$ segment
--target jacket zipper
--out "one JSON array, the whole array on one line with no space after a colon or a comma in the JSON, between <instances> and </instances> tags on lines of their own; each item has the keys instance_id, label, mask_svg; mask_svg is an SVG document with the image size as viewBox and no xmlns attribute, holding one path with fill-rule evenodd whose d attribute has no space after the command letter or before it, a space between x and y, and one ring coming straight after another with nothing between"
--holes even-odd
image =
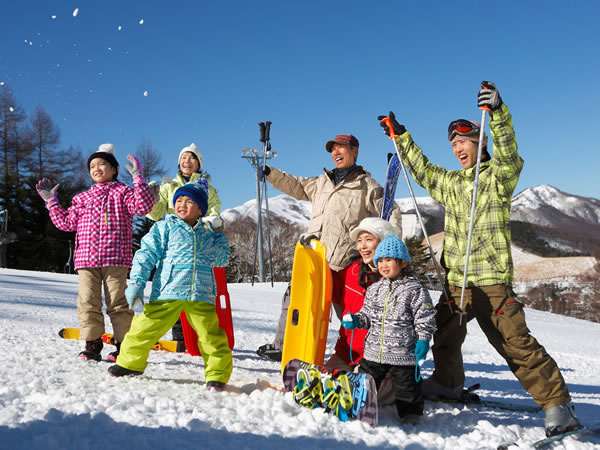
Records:
<instances>
[{"instance_id":1,"label":"jacket zipper","mask_svg":"<svg viewBox=\"0 0 600 450\"><path fill-rule=\"evenodd\" d=\"M391 290L392 285L391 281L390 281L384 302L384 308L381 329L381 338L379 356L379 361L380 365L382 363L383 347L384 341L385 321L387 313L387 302L391 294Z\"/></svg>"},{"instance_id":2,"label":"jacket zipper","mask_svg":"<svg viewBox=\"0 0 600 450\"><path fill-rule=\"evenodd\" d=\"M194 289L195 282L196 260L196 250L197 252L196 245L196 234L194 229L192 227L193 243L194 241L193 250L193 266L192 270L191 287L191 295L190 300L192 300L193 302L195 292Z\"/></svg>"}]
</instances>

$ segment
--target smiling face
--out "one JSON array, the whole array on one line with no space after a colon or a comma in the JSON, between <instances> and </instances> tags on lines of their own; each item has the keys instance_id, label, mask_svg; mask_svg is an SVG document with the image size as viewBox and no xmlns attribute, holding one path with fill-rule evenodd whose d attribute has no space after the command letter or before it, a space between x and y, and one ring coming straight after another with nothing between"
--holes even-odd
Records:
<instances>
[{"instance_id":1,"label":"smiling face","mask_svg":"<svg viewBox=\"0 0 600 450\"><path fill-rule=\"evenodd\" d=\"M453 151L455 155L458 159L463 169L468 169L476 165L477 159L478 143L472 141L466 138L461 138L453 140L452 145Z\"/></svg>"},{"instance_id":2,"label":"smiling face","mask_svg":"<svg viewBox=\"0 0 600 450\"><path fill-rule=\"evenodd\" d=\"M117 171L109 162L102 158L95 158L89 163L90 175L93 181L97 183L103 183L108 182L112 180Z\"/></svg>"},{"instance_id":3,"label":"smiling face","mask_svg":"<svg viewBox=\"0 0 600 450\"><path fill-rule=\"evenodd\" d=\"M376 236L366 231L361 231L357 238L356 247L360 254L362 259L365 264L370 264L372 263L376 248L380 241Z\"/></svg>"},{"instance_id":4,"label":"smiling face","mask_svg":"<svg viewBox=\"0 0 600 450\"><path fill-rule=\"evenodd\" d=\"M177 196L174 206L175 214L189 225L192 226L197 222L199 217L202 215L202 211L198 204L189 197L184 195Z\"/></svg>"},{"instance_id":5,"label":"smiling face","mask_svg":"<svg viewBox=\"0 0 600 450\"><path fill-rule=\"evenodd\" d=\"M378 270L381 275L387 279L395 279L399 277L402 273L403 269L408 265L407 261L394 258L384 257L378 259L377 264Z\"/></svg>"},{"instance_id":6,"label":"smiling face","mask_svg":"<svg viewBox=\"0 0 600 450\"><path fill-rule=\"evenodd\" d=\"M198 171L200 167L199 162L195 155L190 152L184 152L181 156L179 162L179 168L182 174L187 177L191 176L194 172Z\"/></svg>"},{"instance_id":7,"label":"smiling face","mask_svg":"<svg viewBox=\"0 0 600 450\"><path fill-rule=\"evenodd\" d=\"M358 153L358 147L350 147L349 145L345 145L334 143L331 149L331 156L334 163L338 169L343 169L351 167L355 163Z\"/></svg>"}]
</instances>

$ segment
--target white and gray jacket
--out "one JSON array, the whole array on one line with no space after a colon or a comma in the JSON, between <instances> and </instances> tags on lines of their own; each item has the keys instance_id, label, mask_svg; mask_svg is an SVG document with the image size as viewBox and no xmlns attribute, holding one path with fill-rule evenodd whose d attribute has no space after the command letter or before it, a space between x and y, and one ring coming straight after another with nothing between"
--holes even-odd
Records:
<instances>
[{"instance_id":1,"label":"white and gray jacket","mask_svg":"<svg viewBox=\"0 0 600 450\"><path fill-rule=\"evenodd\" d=\"M359 320L358 328L369 329L364 346L364 358L369 361L385 364L404 366L416 365L414 351L417 340L430 340L436 328L434 307L428 291L424 288L416 277L410 274L394 280L383 278L369 287L367 291L363 307L356 315Z\"/></svg>"}]
</instances>

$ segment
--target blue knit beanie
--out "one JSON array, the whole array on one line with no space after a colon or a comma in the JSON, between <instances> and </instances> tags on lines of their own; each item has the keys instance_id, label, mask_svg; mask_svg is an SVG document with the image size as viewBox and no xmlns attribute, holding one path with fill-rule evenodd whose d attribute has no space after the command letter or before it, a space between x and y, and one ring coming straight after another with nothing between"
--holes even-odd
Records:
<instances>
[{"instance_id":1,"label":"blue knit beanie","mask_svg":"<svg viewBox=\"0 0 600 450\"><path fill-rule=\"evenodd\" d=\"M373 261L376 266L378 259L386 257L404 260L411 264L411 259L407 247L403 241L395 234L389 234L380 242L376 249Z\"/></svg>"},{"instance_id":2,"label":"blue knit beanie","mask_svg":"<svg viewBox=\"0 0 600 450\"><path fill-rule=\"evenodd\" d=\"M208 183L206 179L202 178L185 184L177 189L173 197L173 204L174 206L178 197L184 195L192 199L200 208L202 212L202 217L206 214L208 206Z\"/></svg>"}]
</instances>

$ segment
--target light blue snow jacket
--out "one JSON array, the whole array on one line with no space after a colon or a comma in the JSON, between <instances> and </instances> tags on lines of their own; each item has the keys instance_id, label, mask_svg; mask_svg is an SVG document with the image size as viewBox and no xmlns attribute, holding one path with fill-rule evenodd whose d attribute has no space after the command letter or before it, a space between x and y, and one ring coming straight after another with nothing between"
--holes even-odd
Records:
<instances>
[{"instance_id":1,"label":"light blue snow jacket","mask_svg":"<svg viewBox=\"0 0 600 450\"><path fill-rule=\"evenodd\" d=\"M215 304L216 288L213 272L213 267L222 267L226 265L230 255L230 250L224 233L215 233L206 229L201 220L192 228L181 219L173 214L167 214L164 220L155 223L142 240L140 249L135 253L130 279L139 286L144 287L153 268L157 267L152 284L152 289L149 301L160 300L179 300L202 301Z\"/></svg>"}]
</instances>

